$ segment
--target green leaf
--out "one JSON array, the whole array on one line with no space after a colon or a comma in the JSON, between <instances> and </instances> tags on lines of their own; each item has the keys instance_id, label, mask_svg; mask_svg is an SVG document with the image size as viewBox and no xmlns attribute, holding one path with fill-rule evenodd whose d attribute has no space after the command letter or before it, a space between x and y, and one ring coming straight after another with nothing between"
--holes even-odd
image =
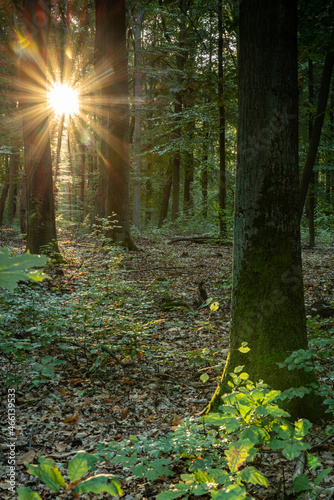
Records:
<instances>
[{"instance_id":1,"label":"green leaf","mask_svg":"<svg viewBox=\"0 0 334 500\"><path fill-rule=\"evenodd\" d=\"M51 491L59 492L58 491L60 487L66 488L66 484L64 479L59 470L55 467L51 467L45 464L39 466L31 464L25 463L29 474L37 476Z\"/></svg>"},{"instance_id":2,"label":"green leaf","mask_svg":"<svg viewBox=\"0 0 334 500\"><path fill-rule=\"evenodd\" d=\"M42 499L38 493L34 492L31 488L25 487L19 487L21 488L17 488L18 500L42 500Z\"/></svg>"},{"instance_id":3,"label":"green leaf","mask_svg":"<svg viewBox=\"0 0 334 500\"><path fill-rule=\"evenodd\" d=\"M72 483L79 480L86 474L89 469L86 458L81 455L77 455L69 462L68 471L68 476L70 479Z\"/></svg>"},{"instance_id":4,"label":"green leaf","mask_svg":"<svg viewBox=\"0 0 334 500\"><path fill-rule=\"evenodd\" d=\"M301 439L307 435L309 430L312 426L312 423L306 419L302 419L294 423L296 424L295 425L294 436L295 439Z\"/></svg>"},{"instance_id":5,"label":"green leaf","mask_svg":"<svg viewBox=\"0 0 334 500\"><path fill-rule=\"evenodd\" d=\"M235 374L236 372L236 374L241 372L243 370L244 366L244 365L240 366L235 367L234 372Z\"/></svg>"},{"instance_id":6,"label":"green leaf","mask_svg":"<svg viewBox=\"0 0 334 500\"><path fill-rule=\"evenodd\" d=\"M53 357L51 356L46 356L42 358L41 361L42 364L45 365L49 364L53 359Z\"/></svg>"},{"instance_id":7,"label":"green leaf","mask_svg":"<svg viewBox=\"0 0 334 500\"><path fill-rule=\"evenodd\" d=\"M253 448L254 444L248 440L244 440L242 441L237 441L229 445L228 450L224 451L231 473L235 473L244 463L249 455L249 451Z\"/></svg>"},{"instance_id":8,"label":"green leaf","mask_svg":"<svg viewBox=\"0 0 334 500\"><path fill-rule=\"evenodd\" d=\"M8 289L9 291L13 291L16 286L18 281L24 281L28 280L41 281L44 279L49 277L41 271L31 270L27 270L34 267L40 267L46 264L48 260L46 257L37 255L32 255L28 252L21 255L16 255L12 257L9 257L8 248L0 250L0 287Z\"/></svg>"},{"instance_id":9,"label":"green leaf","mask_svg":"<svg viewBox=\"0 0 334 500\"><path fill-rule=\"evenodd\" d=\"M170 500L181 497L182 496L190 492L191 486L187 484L183 483L178 483L172 490L166 491L161 493L156 496L157 500Z\"/></svg>"},{"instance_id":10,"label":"green leaf","mask_svg":"<svg viewBox=\"0 0 334 500\"><path fill-rule=\"evenodd\" d=\"M268 487L269 483L266 477L259 471L254 467L250 466L251 467L247 467L242 471L238 474L237 479L239 479L239 478L244 482L254 484L258 484L263 486Z\"/></svg>"},{"instance_id":11,"label":"green leaf","mask_svg":"<svg viewBox=\"0 0 334 500\"><path fill-rule=\"evenodd\" d=\"M200 380L204 383L209 379L209 375L206 373L205 373L200 376Z\"/></svg>"},{"instance_id":12,"label":"green leaf","mask_svg":"<svg viewBox=\"0 0 334 500\"><path fill-rule=\"evenodd\" d=\"M332 468L327 468L325 469L319 473L314 481L314 485L316 486L331 472Z\"/></svg>"},{"instance_id":13,"label":"green leaf","mask_svg":"<svg viewBox=\"0 0 334 500\"><path fill-rule=\"evenodd\" d=\"M293 485L292 487L295 492L303 491L311 489L311 485L308 478L304 473L303 475L299 476L294 480Z\"/></svg>"},{"instance_id":14,"label":"green leaf","mask_svg":"<svg viewBox=\"0 0 334 500\"><path fill-rule=\"evenodd\" d=\"M216 491L211 491L211 496L213 500L245 500L247 497L247 495L245 487L240 485L233 485L229 486L224 488L224 489Z\"/></svg>"},{"instance_id":15,"label":"green leaf","mask_svg":"<svg viewBox=\"0 0 334 500\"><path fill-rule=\"evenodd\" d=\"M311 446L307 443L304 443L300 441L294 441L293 443L289 443L287 446L286 445L282 451L282 454L289 460L291 460L298 457L301 451L305 450L310 449Z\"/></svg>"},{"instance_id":16,"label":"green leaf","mask_svg":"<svg viewBox=\"0 0 334 500\"><path fill-rule=\"evenodd\" d=\"M90 492L95 493L99 493L106 492L113 496L122 496L122 491L120 485L117 479L115 479L113 475L109 474L101 474L87 479L84 481L76 485L74 489L77 493L86 493ZM107 483L110 478L112 478L111 483L107 484Z\"/></svg>"}]
</instances>

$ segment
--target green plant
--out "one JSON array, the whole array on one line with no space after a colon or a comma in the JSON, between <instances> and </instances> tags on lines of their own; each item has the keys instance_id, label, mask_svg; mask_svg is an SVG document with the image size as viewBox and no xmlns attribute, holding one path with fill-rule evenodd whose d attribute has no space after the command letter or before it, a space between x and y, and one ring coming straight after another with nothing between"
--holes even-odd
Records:
<instances>
[{"instance_id":1,"label":"green plant","mask_svg":"<svg viewBox=\"0 0 334 500\"><path fill-rule=\"evenodd\" d=\"M0 250L0 287L8 289L9 291L13 291L19 281L34 280L32 281L40 282L44 279L49 277L40 270L31 270L31 268L44 266L48 260L46 257L37 255L31 255L29 251L23 254L9 257L9 253L7 248Z\"/></svg>"},{"instance_id":2,"label":"green plant","mask_svg":"<svg viewBox=\"0 0 334 500\"><path fill-rule=\"evenodd\" d=\"M39 465L25 463L28 473L38 477L51 491L58 492L61 488L68 493L72 492L78 495L90 492L98 494L104 492L114 496L122 496L122 491L118 481L112 474L101 474L82 479L86 475L89 470L96 471L94 464L98 459L90 454L83 451L78 453L69 463L67 475L69 479L69 483L65 483L65 479L52 459L48 458L39 458ZM19 500L24 500L41 499L40 495L28 487L24 487L17 490Z\"/></svg>"},{"instance_id":3,"label":"green plant","mask_svg":"<svg viewBox=\"0 0 334 500\"><path fill-rule=\"evenodd\" d=\"M241 365L231 374L230 393L225 396L219 413L211 413L198 420L188 419L179 425L175 431L157 440L150 440L133 436L128 441L106 445L100 444L97 456L128 467L134 476L153 480L164 475L174 476L171 464L186 468L188 472L180 475L180 481L168 490L157 495L157 500L167 500L192 495L210 494L213 499L223 499L238 500L247 498L246 484L253 484L266 487L270 484L264 474L253 465L255 459L260 453L263 446L280 453L288 460L296 459L301 452L309 449L310 445L304 441L312 425L307 419L299 420L293 424L288 421L290 415L278 406L280 391L273 390L264 382L252 383ZM323 471L318 475L314 485L302 478L295 481L293 488L297 491L311 490L320 483L327 473ZM249 348L245 345L240 348L245 351Z\"/></svg>"},{"instance_id":4,"label":"green plant","mask_svg":"<svg viewBox=\"0 0 334 500\"><path fill-rule=\"evenodd\" d=\"M67 362L60 360L53 360L53 356L46 356L41 359L41 363L34 363L30 372L31 377L32 375L31 383L31 387L37 386L50 381L50 379L53 379L55 375L54 371L54 367L63 364Z\"/></svg>"}]
</instances>

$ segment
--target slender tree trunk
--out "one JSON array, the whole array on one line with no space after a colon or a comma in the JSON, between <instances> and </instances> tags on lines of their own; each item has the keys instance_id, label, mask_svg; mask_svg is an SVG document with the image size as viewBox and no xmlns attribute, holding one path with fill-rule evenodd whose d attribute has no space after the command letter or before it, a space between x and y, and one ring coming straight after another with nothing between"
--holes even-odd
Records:
<instances>
[{"instance_id":1,"label":"slender tree trunk","mask_svg":"<svg viewBox=\"0 0 334 500\"><path fill-rule=\"evenodd\" d=\"M80 217L81 223L84 219L85 215L85 201L86 195L85 191L86 179L86 167L85 163L86 154L85 156L86 150L86 149L85 145L79 142L79 146L80 168Z\"/></svg>"},{"instance_id":2,"label":"slender tree trunk","mask_svg":"<svg viewBox=\"0 0 334 500\"><path fill-rule=\"evenodd\" d=\"M218 40L218 85L219 107L219 161L220 165L219 184L219 209L220 207L219 219L220 235L222 242L226 237L226 216L225 212L226 208L226 163L225 140L225 117L224 94L224 75L223 52L223 16L222 14L223 4L222 0L218 0L218 33L219 31Z\"/></svg>"},{"instance_id":3,"label":"slender tree trunk","mask_svg":"<svg viewBox=\"0 0 334 500\"><path fill-rule=\"evenodd\" d=\"M135 36L135 90L134 95L135 101L134 105L135 109L134 143L134 187L133 210L133 223L139 230L140 226L141 200L141 129L142 85L142 71L141 36L142 24L144 15L144 11L138 11L136 19Z\"/></svg>"},{"instance_id":4,"label":"slender tree trunk","mask_svg":"<svg viewBox=\"0 0 334 500\"><path fill-rule=\"evenodd\" d=\"M180 181L181 154L178 144L177 147L177 151L175 152L173 164L173 188L172 211L172 221L174 221L178 218L179 214ZM187 7L187 3L186 0L179 0L180 16L179 41L179 49L180 51L176 58L176 66L179 74L178 78L181 80L185 62L184 46L185 32L185 19ZM175 144L179 143L181 136L181 127L180 123L183 105L183 101L181 92L177 92L174 107L175 119L178 124L175 131Z\"/></svg>"},{"instance_id":5,"label":"slender tree trunk","mask_svg":"<svg viewBox=\"0 0 334 500\"><path fill-rule=\"evenodd\" d=\"M167 217L168 213L168 208L170 195L172 186L173 178L171 173L168 173L168 177L164 186L162 196L162 201L160 215L158 225L159 228L161 228L163 223Z\"/></svg>"},{"instance_id":6,"label":"slender tree trunk","mask_svg":"<svg viewBox=\"0 0 334 500\"><path fill-rule=\"evenodd\" d=\"M20 69L21 91L20 102L22 113L22 118L24 145L24 159L26 175L27 195L27 249L32 253L39 253L43 251L49 253L59 252L57 243L53 191L52 168L49 129L47 110L46 79L47 52L50 24L50 0L23 0L23 19L25 35L29 43L25 44L21 58Z\"/></svg>"},{"instance_id":7,"label":"slender tree trunk","mask_svg":"<svg viewBox=\"0 0 334 500\"><path fill-rule=\"evenodd\" d=\"M9 181L8 204L8 212L7 217L9 226L13 225L13 221L16 213L17 197L18 184L19 164L19 153L13 146L12 153L10 159L10 168Z\"/></svg>"},{"instance_id":8,"label":"slender tree trunk","mask_svg":"<svg viewBox=\"0 0 334 500\"><path fill-rule=\"evenodd\" d=\"M26 226L26 184L25 179L21 186L20 199L20 227L21 233L25 234L27 229Z\"/></svg>"},{"instance_id":9,"label":"slender tree trunk","mask_svg":"<svg viewBox=\"0 0 334 500\"><path fill-rule=\"evenodd\" d=\"M183 209L183 215L188 216L193 215L194 204L193 200L192 191L192 185L194 178L194 156L192 147L191 145L191 149L185 152L184 157L184 186ZM192 120L187 128L189 129L188 136L188 141L192 146L194 135L195 124ZM185 107L190 108L189 104Z\"/></svg>"},{"instance_id":10,"label":"slender tree trunk","mask_svg":"<svg viewBox=\"0 0 334 500\"><path fill-rule=\"evenodd\" d=\"M10 181L9 163L8 156L5 157L6 167L6 175L0 198L0 227L2 227L3 223L3 217L7 198L9 189Z\"/></svg>"},{"instance_id":11,"label":"slender tree trunk","mask_svg":"<svg viewBox=\"0 0 334 500\"><path fill-rule=\"evenodd\" d=\"M309 150L303 172L302 178L300 184L300 213L302 216L302 213L311 177L312 171L314 166L319 143L327 104L330 85L334 59L334 54L328 51L325 61L323 69L321 84L318 100L318 103Z\"/></svg>"},{"instance_id":12,"label":"slender tree trunk","mask_svg":"<svg viewBox=\"0 0 334 500\"><path fill-rule=\"evenodd\" d=\"M130 236L129 183L129 154L128 150L129 128L128 81L126 35L126 9L125 0L96 0L96 60L95 69L100 82L101 89L102 111L104 119L102 134L101 155L101 165L103 173L103 179L106 183L105 200L105 216L112 220L116 219L118 223L107 232L113 241L129 248L136 248Z\"/></svg>"},{"instance_id":13,"label":"slender tree trunk","mask_svg":"<svg viewBox=\"0 0 334 500\"><path fill-rule=\"evenodd\" d=\"M230 352L221 382L209 407L215 410L221 405L221 395L228 391L228 382L235 367L242 365L252 381L262 380L279 390L302 386L315 381L315 374L297 370L280 369L276 363L283 361L294 350L307 349L306 325L304 303L299 224L298 173L298 100L297 77L297 0L278 0L272 3L265 0L248 0L240 3L239 93L238 134L238 161L236 179L233 270L232 323L230 342ZM293 418L304 417L310 418L319 417L319 406L310 396L290 402L289 410ZM250 350L247 354L240 353L239 348L246 341Z\"/></svg>"},{"instance_id":14,"label":"slender tree trunk","mask_svg":"<svg viewBox=\"0 0 334 500\"><path fill-rule=\"evenodd\" d=\"M312 171L312 175L310 180L309 199L309 209L308 213L309 223L309 244L310 248L315 248L315 206L316 204L315 189L317 182L317 173ZM309 105L312 109L314 105L314 82L313 61L309 58L308 65L309 94ZM310 111L309 116L309 126L308 130L309 138L309 144L310 146L313 129L313 111Z\"/></svg>"}]
</instances>

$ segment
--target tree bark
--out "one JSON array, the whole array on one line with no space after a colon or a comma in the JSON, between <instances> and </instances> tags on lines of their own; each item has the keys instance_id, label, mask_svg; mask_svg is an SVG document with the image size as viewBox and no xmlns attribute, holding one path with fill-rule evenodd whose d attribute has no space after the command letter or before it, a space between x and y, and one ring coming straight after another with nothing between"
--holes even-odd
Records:
<instances>
[{"instance_id":1,"label":"tree bark","mask_svg":"<svg viewBox=\"0 0 334 500\"><path fill-rule=\"evenodd\" d=\"M169 201L172 185L173 180L172 173L168 171L168 176L165 184L163 188L162 199L161 209L160 214L158 225L159 228L161 228L163 223L167 217L168 213L168 209Z\"/></svg>"},{"instance_id":2,"label":"tree bark","mask_svg":"<svg viewBox=\"0 0 334 500\"><path fill-rule=\"evenodd\" d=\"M303 210L312 172L315 162L317 152L320 140L321 132L328 99L330 85L334 59L334 53L328 51L325 61L323 69L321 84L318 101L318 103L309 150L303 172L302 178L300 184L300 217Z\"/></svg>"},{"instance_id":3,"label":"tree bark","mask_svg":"<svg viewBox=\"0 0 334 500\"><path fill-rule=\"evenodd\" d=\"M23 50L20 66L20 75L21 87L20 104L22 112L23 137L24 141L24 160L26 176L27 196L27 249L32 253L38 253L42 252L52 254L59 253L56 232L53 191L52 170L46 87L47 48L50 28L50 0L23 0L23 20L25 36L28 42Z\"/></svg>"},{"instance_id":4,"label":"tree bark","mask_svg":"<svg viewBox=\"0 0 334 500\"><path fill-rule=\"evenodd\" d=\"M10 168L9 181L8 204L8 212L7 217L9 226L13 225L13 221L16 214L17 198L18 185L19 163L19 153L14 146L12 149L12 153L10 159Z\"/></svg>"},{"instance_id":5,"label":"tree bark","mask_svg":"<svg viewBox=\"0 0 334 500\"><path fill-rule=\"evenodd\" d=\"M218 88L219 110L219 162L220 166L219 175L219 207L220 209L219 218L220 236L223 242L226 238L226 216L225 212L226 208L226 162L225 139L225 117L224 94L224 76L223 53L223 16L222 14L223 4L222 0L218 0L218 34L219 32L218 41Z\"/></svg>"},{"instance_id":6,"label":"tree bark","mask_svg":"<svg viewBox=\"0 0 334 500\"><path fill-rule=\"evenodd\" d=\"M140 227L141 201L141 129L142 85L142 73L141 34L142 26L144 15L144 11L138 11L136 16L135 39L135 85L134 100L135 114L134 137L134 176L133 221L135 226L139 229Z\"/></svg>"},{"instance_id":7,"label":"tree bark","mask_svg":"<svg viewBox=\"0 0 334 500\"><path fill-rule=\"evenodd\" d=\"M3 218L5 207L6 202L8 194L10 181L9 178L10 175L9 170L9 163L8 156L5 157L6 165L6 175L0 198L0 227L2 227L3 223Z\"/></svg>"},{"instance_id":8,"label":"tree bark","mask_svg":"<svg viewBox=\"0 0 334 500\"><path fill-rule=\"evenodd\" d=\"M315 245L315 206L316 204L315 189L317 182L317 173L313 172L311 176L310 182L309 197L309 209L308 213L309 223L309 247L314 249ZM311 109L309 116L308 132L309 136L309 144L310 146L313 129L313 114L312 110L314 103L314 81L313 62L310 58L308 62L309 98L309 105Z\"/></svg>"},{"instance_id":9,"label":"tree bark","mask_svg":"<svg viewBox=\"0 0 334 500\"><path fill-rule=\"evenodd\" d=\"M175 153L173 163L173 187L172 210L172 215L171 217L173 222L178 218L179 214L180 183L181 152L178 143L181 137L181 127L180 123L183 104L182 93L177 91L174 107L175 118L177 123L174 136L177 150ZM178 44L179 46L179 52L176 57L176 67L178 71L178 79L180 84L185 63L184 47L185 31L185 19L187 8L187 4L186 0L179 0L180 16L180 23Z\"/></svg>"},{"instance_id":10,"label":"tree bark","mask_svg":"<svg viewBox=\"0 0 334 500\"><path fill-rule=\"evenodd\" d=\"M130 237L129 182L129 154L128 150L129 130L128 78L126 37L126 11L125 0L96 0L96 39L95 68L101 88L101 97L103 122L102 127L101 160L102 182L105 182L105 216L113 220L117 219L117 224L112 226L108 231L108 235L113 241L129 248L136 248Z\"/></svg>"},{"instance_id":11,"label":"tree bark","mask_svg":"<svg viewBox=\"0 0 334 500\"><path fill-rule=\"evenodd\" d=\"M283 361L294 350L307 349L306 325L304 303L299 224L298 173L298 100L297 77L297 0L278 0L272 3L265 0L249 0L240 4L240 22L238 148L234 229L232 320L230 351L221 382L210 404L210 410L216 410L221 403L221 395L228 391L227 383L235 367L242 365L252 381L263 380L275 389L283 390L292 387L298 387L315 381L315 374L297 370L280 369L276 363ZM305 398L292 401L288 408L293 418L305 417L313 419L319 416L319 407L312 398ZM250 350L246 355L238 351L243 342L247 342Z\"/></svg>"}]
</instances>

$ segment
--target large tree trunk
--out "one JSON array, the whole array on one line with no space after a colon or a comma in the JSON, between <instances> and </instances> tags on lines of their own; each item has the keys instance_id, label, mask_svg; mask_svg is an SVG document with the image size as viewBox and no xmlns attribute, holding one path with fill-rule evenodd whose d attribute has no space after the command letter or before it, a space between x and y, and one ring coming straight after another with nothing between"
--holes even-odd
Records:
<instances>
[{"instance_id":1,"label":"large tree trunk","mask_svg":"<svg viewBox=\"0 0 334 500\"><path fill-rule=\"evenodd\" d=\"M57 243L56 234L50 141L47 108L46 79L47 52L50 24L50 0L23 0L23 19L25 35L29 43L26 43L21 57L20 70L21 89L20 104L22 112L22 116L24 147L24 161L25 165L27 193L26 197L27 205L27 249L32 253L50 253L59 252Z\"/></svg>"},{"instance_id":2,"label":"large tree trunk","mask_svg":"<svg viewBox=\"0 0 334 500\"><path fill-rule=\"evenodd\" d=\"M105 198L105 216L118 222L108 231L108 235L115 242L130 248L135 248L130 236L129 185L129 155L128 151L129 127L128 80L126 36L126 11L125 0L96 0L96 55L95 70L100 81L103 123L102 127L101 164L103 179L106 183Z\"/></svg>"},{"instance_id":3,"label":"large tree trunk","mask_svg":"<svg viewBox=\"0 0 334 500\"><path fill-rule=\"evenodd\" d=\"M298 100L297 77L297 0L278 0L272 3L265 0L248 0L240 4L240 21L238 147L234 232L234 257L232 307L232 322L230 352L221 382L210 405L210 409L217 409L221 403L221 394L227 393L229 376L236 366L245 365L244 370L254 382L261 379L276 389L282 390L315 381L315 375L301 370L280 369L276 363L281 362L295 349L308 349L304 303L299 224L298 171ZM313 418L319 416L319 409L310 398L299 399L289 406L292 416ZM238 351L243 342L247 342L250 350L246 355Z\"/></svg>"}]
</instances>

